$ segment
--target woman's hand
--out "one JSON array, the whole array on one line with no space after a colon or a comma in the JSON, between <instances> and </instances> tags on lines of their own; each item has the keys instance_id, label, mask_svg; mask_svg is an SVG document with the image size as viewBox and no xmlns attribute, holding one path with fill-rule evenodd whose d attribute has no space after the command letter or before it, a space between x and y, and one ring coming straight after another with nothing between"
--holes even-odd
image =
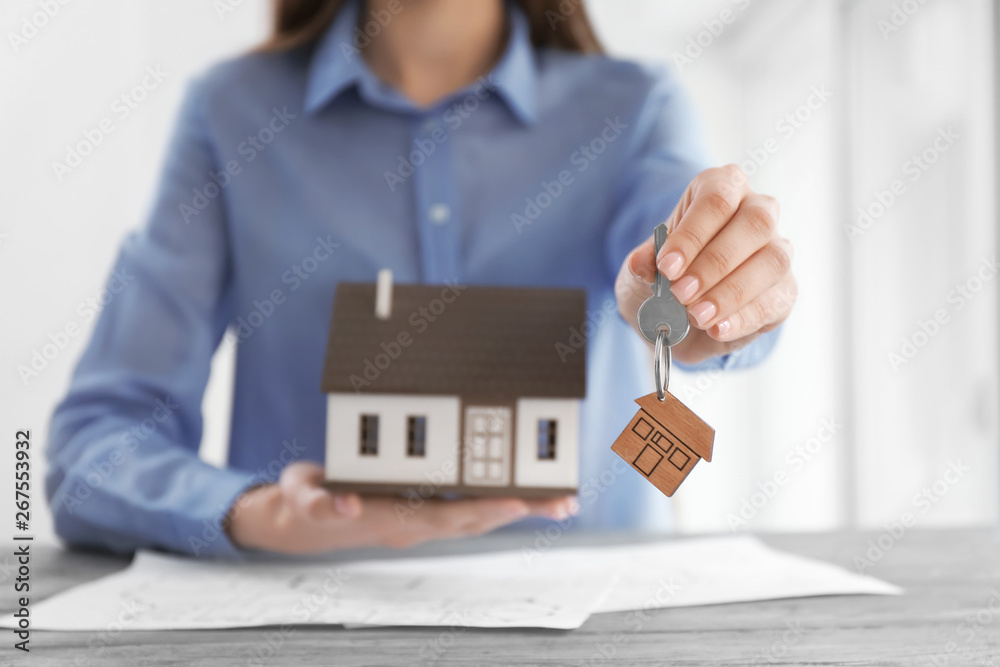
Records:
<instances>
[{"instance_id":1,"label":"woman's hand","mask_svg":"<svg viewBox=\"0 0 1000 667\"><path fill-rule=\"evenodd\" d=\"M561 521L577 511L577 501L571 497L542 500L525 500L514 498L490 498L448 501L426 500L418 507L411 507L406 498L386 496L359 496L355 494L335 494L323 488L324 469L315 463L297 462L284 469L277 484L265 485L249 490L238 499L231 511L228 532L231 539L239 547L298 554L377 545L406 547L430 540L482 534L531 515L545 516Z\"/></svg>"},{"instance_id":2,"label":"woman's hand","mask_svg":"<svg viewBox=\"0 0 1000 667\"><path fill-rule=\"evenodd\" d=\"M657 270L672 281L671 292L687 309L692 328L687 337L672 349L674 359L688 363L696 363L712 357L732 352L778 326L789 314L797 296L797 283L791 271L792 248L790 242L777 234L778 202L772 197L752 192L742 169L735 165L705 170L691 182L667 223L669 234L660 254L656 258L652 236L632 252L623 263L616 282L617 301L622 316L636 328L636 316L639 306L651 293L651 286Z\"/></svg>"}]
</instances>

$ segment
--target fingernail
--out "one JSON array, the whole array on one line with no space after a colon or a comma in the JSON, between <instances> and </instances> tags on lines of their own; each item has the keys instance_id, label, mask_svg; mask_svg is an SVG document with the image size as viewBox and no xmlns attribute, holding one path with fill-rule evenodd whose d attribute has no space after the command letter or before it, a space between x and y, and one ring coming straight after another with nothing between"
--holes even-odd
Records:
<instances>
[{"instance_id":1,"label":"fingernail","mask_svg":"<svg viewBox=\"0 0 1000 667\"><path fill-rule=\"evenodd\" d=\"M698 290L699 282L697 278L689 275L682 278L671 285L671 290L677 299L683 303L685 303L691 299Z\"/></svg>"},{"instance_id":2,"label":"fingernail","mask_svg":"<svg viewBox=\"0 0 1000 667\"><path fill-rule=\"evenodd\" d=\"M647 280L637 272L634 268L633 262L635 251L634 251L626 258L626 265L631 276L636 279L644 283L649 284Z\"/></svg>"},{"instance_id":3,"label":"fingernail","mask_svg":"<svg viewBox=\"0 0 1000 667\"><path fill-rule=\"evenodd\" d=\"M355 512L354 504L345 496L338 496L340 495L334 497L334 506L338 513L343 516L353 516Z\"/></svg>"},{"instance_id":4,"label":"fingernail","mask_svg":"<svg viewBox=\"0 0 1000 667\"><path fill-rule=\"evenodd\" d=\"M731 323L729 319L724 319L717 324L717 327L719 336L724 337L728 335L731 329Z\"/></svg>"},{"instance_id":5,"label":"fingernail","mask_svg":"<svg viewBox=\"0 0 1000 667\"><path fill-rule=\"evenodd\" d=\"M703 327L716 315L716 306L709 301L701 301L690 309L690 313L695 319L698 325Z\"/></svg>"},{"instance_id":6,"label":"fingernail","mask_svg":"<svg viewBox=\"0 0 1000 667\"><path fill-rule=\"evenodd\" d=\"M527 516L530 512L529 508L523 504L508 507L507 512L508 516L515 518L519 518Z\"/></svg>"},{"instance_id":7,"label":"fingernail","mask_svg":"<svg viewBox=\"0 0 1000 667\"><path fill-rule=\"evenodd\" d=\"M625 262L632 277L641 279L637 272L633 269L633 259L636 251L634 251L628 255Z\"/></svg>"},{"instance_id":8,"label":"fingernail","mask_svg":"<svg viewBox=\"0 0 1000 667\"><path fill-rule=\"evenodd\" d=\"M679 252L673 251L664 256L658 263L658 268L668 279L673 280L679 275L684 261L683 257Z\"/></svg>"}]
</instances>

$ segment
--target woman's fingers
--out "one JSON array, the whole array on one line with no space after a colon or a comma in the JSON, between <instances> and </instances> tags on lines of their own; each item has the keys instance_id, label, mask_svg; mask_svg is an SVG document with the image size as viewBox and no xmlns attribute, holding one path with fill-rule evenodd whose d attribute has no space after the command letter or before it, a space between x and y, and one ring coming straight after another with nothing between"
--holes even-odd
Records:
<instances>
[{"instance_id":1,"label":"woman's fingers","mask_svg":"<svg viewBox=\"0 0 1000 667\"><path fill-rule=\"evenodd\" d=\"M355 493L333 493L332 495L335 510L340 517L346 519L355 519L361 516L363 512L363 503L361 497Z\"/></svg>"},{"instance_id":2,"label":"woman's fingers","mask_svg":"<svg viewBox=\"0 0 1000 667\"><path fill-rule=\"evenodd\" d=\"M229 532L234 542L248 548L262 548L290 553L309 553L382 544L393 547L406 547L432 540L482 534L531 515L564 518L578 509L575 498L569 497L545 500L528 500L516 498L479 498L450 501L442 500L426 500L419 507L413 508L406 498L390 496L366 496L362 498L354 494L332 494L322 488L323 469L315 464L301 463L287 467L277 484L263 486L249 492L245 508L235 516ZM339 508L344 502L354 508Z\"/></svg>"},{"instance_id":3,"label":"woman's fingers","mask_svg":"<svg viewBox=\"0 0 1000 667\"><path fill-rule=\"evenodd\" d=\"M639 285L645 284L647 287L653 283L655 279L656 270L655 259L655 247L653 237L651 236L634 250L627 258L625 263L631 277L635 279Z\"/></svg>"},{"instance_id":4,"label":"woman's fingers","mask_svg":"<svg viewBox=\"0 0 1000 667\"><path fill-rule=\"evenodd\" d=\"M726 318L725 332L720 331L718 325L713 333L718 340L725 341L735 340L754 333L765 333L773 329L788 317L797 297L797 282L792 274L787 274L781 281Z\"/></svg>"},{"instance_id":5,"label":"woman's fingers","mask_svg":"<svg viewBox=\"0 0 1000 667\"><path fill-rule=\"evenodd\" d=\"M716 329L708 332L719 340L730 340L735 329L731 317L753 302L761 295L784 279L788 275L791 262L791 244L784 240L779 240L771 243L759 250L727 276L689 308L689 313L698 327L704 330Z\"/></svg>"},{"instance_id":6,"label":"woman's fingers","mask_svg":"<svg viewBox=\"0 0 1000 667\"><path fill-rule=\"evenodd\" d=\"M374 541L396 548L405 548L431 540L452 538L485 532L528 516L528 509L524 502L514 498L500 499L472 499L448 501L427 500L418 509L407 511L406 501L400 498L380 497L366 499L366 514L359 524L374 531Z\"/></svg>"},{"instance_id":7,"label":"woman's fingers","mask_svg":"<svg viewBox=\"0 0 1000 667\"><path fill-rule=\"evenodd\" d=\"M489 499L483 498L466 501L469 505L463 516L458 518L453 522L448 522L447 529L455 531L448 536L475 535L486 533L530 515L531 511L527 504L522 500L514 498L506 499Z\"/></svg>"},{"instance_id":8,"label":"woman's fingers","mask_svg":"<svg viewBox=\"0 0 1000 667\"><path fill-rule=\"evenodd\" d=\"M733 218L700 252L694 259L683 276L673 282L671 290L676 298L686 306L692 305L759 250L775 239L779 207L777 200L767 195L750 194L744 199Z\"/></svg>"},{"instance_id":9,"label":"woman's fingers","mask_svg":"<svg viewBox=\"0 0 1000 667\"><path fill-rule=\"evenodd\" d=\"M320 485L323 479L323 469L320 465L310 462L296 462L287 466L282 472L278 482L279 487L286 502L295 513L303 516L310 517L316 512L327 508L322 506L327 505L329 509L333 510L332 498L327 501L323 498L325 493Z\"/></svg>"},{"instance_id":10,"label":"woman's fingers","mask_svg":"<svg viewBox=\"0 0 1000 667\"><path fill-rule=\"evenodd\" d=\"M658 270L671 280L682 277L702 251L730 221L736 213L747 190L746 174L738 166L729 165L725 167L709 169L700 173L692 182L681 203L675 210L668 224L669 232L667 239L656 260ZM689 201L687 206L682 205Z\"/></svg>"},{"instance_id":11,"label":"woman's fingers","mask_svg":"<svg viewBox=\"0 0 1000 667\"><path fill-rule=\"evenodd\" d=\"M631 322L640 305L652 294L652 284L655 279L655 267L653 255L652 237L649 241L632 252L623 263L615 283L615 293L617 304L622 315L626 320Z\"/></svg>"},{"instance_id":12,"label":"woman's fingers","mask_svg":"<svg viewBox=\"0 0 1000 667\"><path fill-rule=\"evenodd\" d=\"M449 501L441 500L426 500L417 508L411 508L406 499L387 496L368 496L363 499L355 494L334 494L322 487L325 476L324 468L314 463L298 462L285 467L278 484L283 506L281 524L288 537L285 548L312 551L380 543L395 547L406 547L430 540L482 534L531 515L565 518L576 511L576 499L569 497L540 500L527 500L516 498L478 498Z\"/></svg>"},{"instance_id":13,"label":"woman's fingers","mask_svg":"<svg viewBox=\"0 0 1000 667\"><path fill-rule=\"evenodd\" d=\"M557 520L563 520L578 513L579 509L579 504L575 496L565 496L563 497L548 499L529 499L525 501L528 504L531 515L543 516Z\"/></svg>"},{"instance_id":14,"label":"woman's fingers","mask_svg":"<svg viewBox=\"0 0 1000 667\"><path fill-rule=\"evenodd\" d=\"M577 510L575 498L562 498L547 500L527 500L516 498L479 498L448 501L428 500L416 510L399 512L400 507L406 507L404 499L381 497L365 499L366 510L364 519L359 524L365 524L369 520L377 523L378 541L393 547L407 547L431 540L483 534L532 515L564 518Z\"/></svg>"},{"instance_id":15,"label":"woman's fingers","mask_svg":"<svg viewBox=\"0 0 1000 667\"><path fill-rule=\"evenodd\" d=\"M286 501L297 514L314 521L320 521L336 518L354 518L360 515L362 511L361 499L356 494L333 494L322 486L325 476L325 472L322 466L311 462L295 462L286 467L282 472L279 481L279 486Z\"/></svg>"},{"instance_id":16,"label":"woman's fingers","mask_svg":"<svg viewBox=\"0 0 1000 667\"><path fill-rule=\"evenodd\" d=\"M703 171L692 180L667 221L668 235L660 252L656 253L652 237L647 238L624 261L615 282L615 294L621 316L637 330L636 315L643 301L649 297L655 276L661 274L671 281L671 293L686 308L693 327L691 334L673 348L674 359L688 363L698 363L714 356L730 353L777 325L787 317L795 297L784 296L785 307L776 307L762 295L780 283L795 288L790 268L791 243L777 235L778 203L774 198L753 192L742 169L735 164Z\"/></svg>"}]
</instances>

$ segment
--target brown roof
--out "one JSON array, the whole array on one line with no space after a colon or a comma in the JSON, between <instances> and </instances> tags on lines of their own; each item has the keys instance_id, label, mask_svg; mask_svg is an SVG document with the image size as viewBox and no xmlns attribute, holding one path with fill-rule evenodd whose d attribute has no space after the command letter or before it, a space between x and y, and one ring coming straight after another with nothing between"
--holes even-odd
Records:
<instances>
[{"instance_id":1,"label":"brown roof","mask_svg":"<svg viewBox=\"0 0 1000 667\"><path fill-rule=\"evenodd\" d=\"M708 462L712 460L715 431L670 393L665 393L665 403L660 403L655 392L634 400L652 417L656 420L672 435L683 443L697 455ZM664 416L669 414L674 416L668 423L664 423Z\"/></svg>"},{"instance_id":2,"label":"brown roof","mask_svg":"<svg viewBox=\"0 0 1000 667\"><path fill-rule=\"evenodd\" d=\"M393 284L392 315L386 321L374 317L375 287L373 283L339 283L336 290L321 385L323 392L398 393L471 396L485 398L547 397L582 398L586 392L585 347L574 348L586 316L586 292L581 289L429 285ZM394 345L399 340L408 345ZM446 304L442 296L453 301Z\"/></svg>"}]
</instances>

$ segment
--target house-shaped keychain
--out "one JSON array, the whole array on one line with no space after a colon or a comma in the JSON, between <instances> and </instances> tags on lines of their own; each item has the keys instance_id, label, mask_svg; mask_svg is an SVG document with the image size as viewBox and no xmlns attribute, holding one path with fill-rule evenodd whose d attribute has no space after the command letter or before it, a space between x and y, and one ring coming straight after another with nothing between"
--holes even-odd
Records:
<instances>
[{"instance_id":1,"label":"house-shaped keychain","mask_svg":"<svg viewBox=\"0 0 1000 667\"><path fill-rule=\"evenodd\" d=\"M382 271L377 283L339 283L336 290L321 385L327 395L326 463L327 487L366 493L417 493L424 497L441 494L541 497L575 494L578 486L579 404L586 391L586 353L578 332L586 316L586 291L575 289L393 284L390 272ZM568 353L558 351L571 339L578 344Z\"/></svg>"},{"instance_id":2,"label":"house-shaped keychain","mask_svg":"<svg viewBox=\"0 0 1000 667\"><path fill-rule=\"evenodd\" d=\"M671 496L701 458L711 462L715 431L685 407L670 393L664 393L664 400L660 401L655 392L635 400L641 408L610 448L666 495Z\"/></svg>"}]
</instances>

